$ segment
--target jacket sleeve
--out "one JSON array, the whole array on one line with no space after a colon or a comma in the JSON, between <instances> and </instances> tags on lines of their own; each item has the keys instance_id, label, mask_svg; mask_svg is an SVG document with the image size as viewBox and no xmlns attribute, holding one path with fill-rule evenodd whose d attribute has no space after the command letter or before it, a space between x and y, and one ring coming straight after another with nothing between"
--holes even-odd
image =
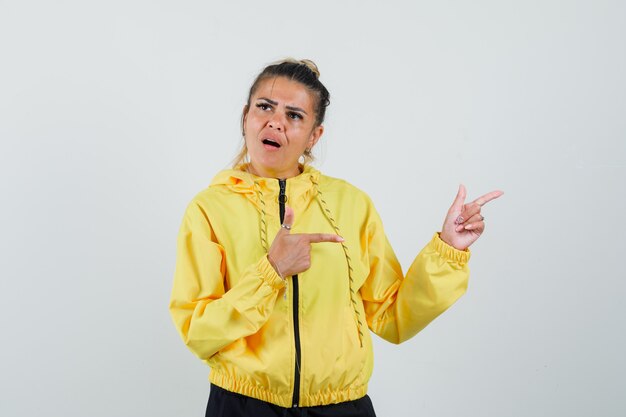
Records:
<instances>
[{"instance_id":1,"label":"jacket sleeve","mask_svg":"<svg viewBox=\"0 0 626 417\"><path fill-rule=\"evenodd\" d=\"M284 287L284 282L264 256L245 270L235 286L225 292L225 261L226 253L215 237L209 219L200 205L192 202L186 210L177 239L177 253L173 287L169 307L170 312L178 332L190 350L202 360L207 360L221 349L239 339L256 333L268 319L274 307L279 290Z\"/></svg>"},{"instance_id":2,"label":"jacket sleeve","mask_svg":"<svg viewBox=\"0 0 626 417\"><path fill-rule=\"evenodd\" d=\"M370 267L370 273L360 291L363 300L367 322L370 329L383 338L393 343L400 343L414 336L454 303L466 291L469 275L468 263L470 256L470 250L461 251L447 244L439 238L439 233L435 233L430 241L418 254L404 277L399 263L383 229L381 220L372 205L367 225L368 256Z\"/></svg>"}]
</instances>

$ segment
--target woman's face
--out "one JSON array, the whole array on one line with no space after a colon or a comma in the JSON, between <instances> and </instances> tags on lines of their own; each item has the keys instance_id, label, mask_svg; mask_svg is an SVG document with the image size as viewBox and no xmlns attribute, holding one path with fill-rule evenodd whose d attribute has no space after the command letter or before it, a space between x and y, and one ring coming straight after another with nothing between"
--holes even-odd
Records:
<instances>
[{"instance_id":1,"label":"woman's face","mask_svg":"<svg viewBox=\"0 0 626 417\"><path fill-rule=\"evenodd\" d=\"M263 177L278 178L289 178L299 174L299 159L306 149L310 149L317 143L323 132L323 126L315 126L315 97L304 85L284 77L275 77L263 80L250 100L250 108L244 108L244 123L245 140L250 158L251 171L255 174Z\"/></svg>"}]
</instances>

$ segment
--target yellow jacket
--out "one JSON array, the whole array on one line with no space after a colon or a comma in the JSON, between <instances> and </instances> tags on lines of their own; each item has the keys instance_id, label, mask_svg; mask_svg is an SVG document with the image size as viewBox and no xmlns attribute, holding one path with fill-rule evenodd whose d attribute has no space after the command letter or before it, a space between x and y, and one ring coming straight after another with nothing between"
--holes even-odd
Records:
<instances>
[{"instance_id":1,"label":"yellow jacket","mask_svg":"<svg viewBox=\"0 0 626 417\"><path fill-rule=\"evenodd\" d=\"M295 219L291 233L337 233L345 239L345 243L317 243L312 245L310 269L284 282L267 261L267 252L279 227L279 180L254 176L239 168L220 172L208 188L197 194L186 209L177 241L177 258L170 310L174 323L188 348L211 367L210 381L225 389L285 407L322 405L357 399L365 395L373 366L372 344L369 329L390 342L399 343L412 337L457 300L467 288L469 251L460 251L444 243L437 233L416 257L405 277L384 232L381 220L368 196L345 181L328 177L308 165L300 175L286 180L286 204L293 208Z\"/></svg>"}]
</instances>

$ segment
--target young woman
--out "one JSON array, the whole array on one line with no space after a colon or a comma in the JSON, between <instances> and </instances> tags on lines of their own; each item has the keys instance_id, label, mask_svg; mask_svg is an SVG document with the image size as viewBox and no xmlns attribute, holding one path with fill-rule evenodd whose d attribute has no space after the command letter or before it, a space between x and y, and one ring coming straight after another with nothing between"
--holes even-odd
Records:
<instances>
[{"instance_id":1,"label":"young woman","mask_svg":"<svg viewBox=\"0 0 626 417\"><path fill-rule=\"evenodd\" d=\"M440 231L434 234L404 275L384 232L379 216L367 195L345 181L323 175L309 164L312 150L324 132L323 121L330 94L320 81L317 67L310 61L286 60L266 67L253 82L242 117L244 144L234 168L220 172L208 188L197 194L186 209L178 237L176 270L169 309L178 330L188 348L210 366L211 391L206 416L269 416L292 415L327 416L375 416L367 391L373 360L370 330L395 344L411 338L464 294L468 279L469 247L485 229L480 207L503 193L495 190L465 205L465 188L461 186Z\"/></svg>"}]
</instances>

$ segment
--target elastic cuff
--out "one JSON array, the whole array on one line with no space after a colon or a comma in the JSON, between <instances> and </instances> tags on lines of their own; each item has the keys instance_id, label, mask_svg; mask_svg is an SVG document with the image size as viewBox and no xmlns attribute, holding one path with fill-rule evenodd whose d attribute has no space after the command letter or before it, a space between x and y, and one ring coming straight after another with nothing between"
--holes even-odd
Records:
<instances>
[{"instance_id":1,"label":"elastic cuff","mask_svg":"<svg viewBox=\"0 0 626 417\"><path fill-rule=\"evenodd\" d=\"M469 249L461 250L457 249L443 241L440 237L440 232L436 232L433 236L430 243L434 246L435 251L436 251L443 257L448 260L456 262L462 265L466 264L470 260L471 253Z\"/></svg>"},{"instance_id":2,"label":"elastic cuff","mask_svg":"<svg viewBox=\"0 0 626 417\"><path fill-rule=\"evenodd\" d=\"M282 289L286 285L286 281L278 275L266 256L264 256L257 262L257 270L261 279L265 281L269 285L278 290Z\"/></svg>"}]
</instances>

